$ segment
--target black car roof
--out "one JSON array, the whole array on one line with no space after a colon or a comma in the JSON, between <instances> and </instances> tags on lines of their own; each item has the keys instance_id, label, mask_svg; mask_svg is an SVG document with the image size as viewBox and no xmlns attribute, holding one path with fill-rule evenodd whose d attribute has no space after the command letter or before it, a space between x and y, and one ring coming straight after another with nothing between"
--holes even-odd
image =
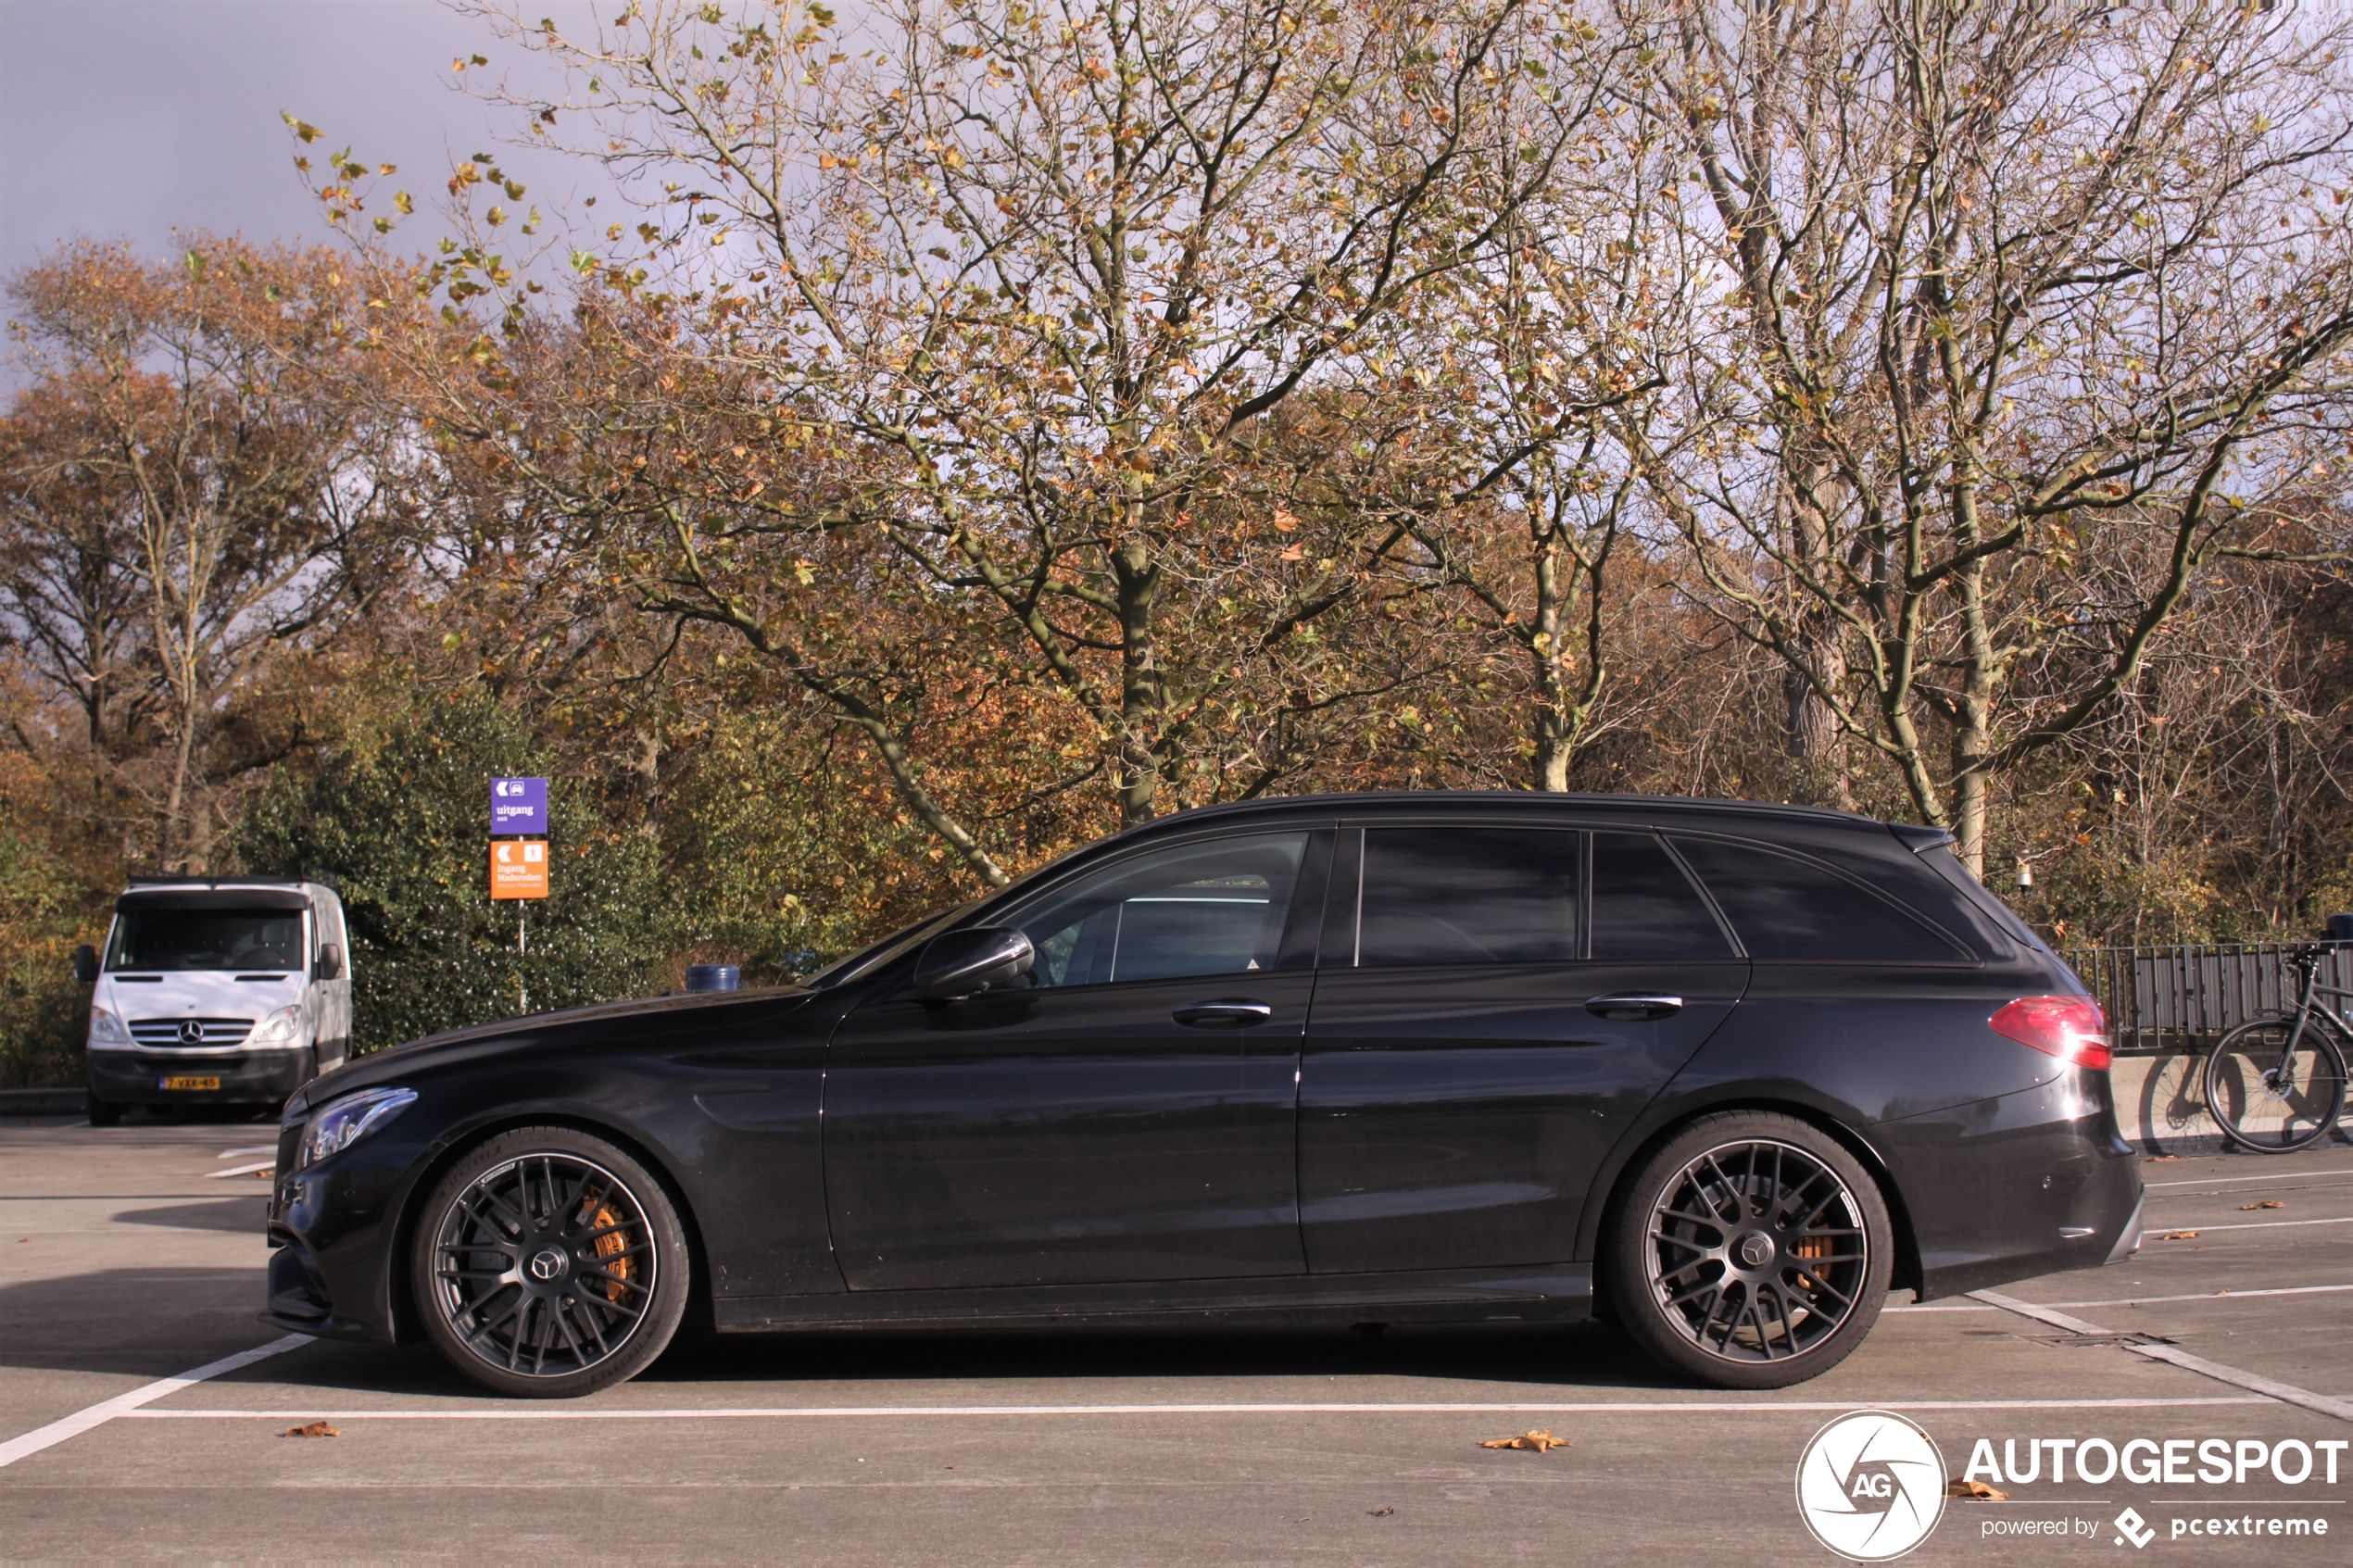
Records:
<instances>
[{"instance_id":1,"label":"black car roof","mask_svg":"<svg viewBox=\"0 0 2353 1568\"><path fill-rule=\"evenodd\" d=\"M1273 797L1191 808L1130 828L1116 836L1121 838L1219 820L1294 814L1345 815L1354 812L1461 808L1515 812L1619 813L1653 819L1663 813L1737 817L1886 834L1891 824L1857 813L1813 806L1711 798L1604 793L1556 793L1522 790L1432 790L1428 791L1368 791ZM1943 838L1943 830L1911 830Z\"/></svg>"}]
</instances>

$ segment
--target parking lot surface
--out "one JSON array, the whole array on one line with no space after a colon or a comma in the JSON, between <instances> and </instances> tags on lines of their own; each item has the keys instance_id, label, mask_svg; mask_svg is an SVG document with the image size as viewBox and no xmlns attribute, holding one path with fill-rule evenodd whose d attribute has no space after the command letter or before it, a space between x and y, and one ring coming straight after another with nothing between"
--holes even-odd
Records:
<instances>
[{"instance_id":1,"label":"parking lot surface","mask_svg":"<svg viewBox=\"0 0 2353 1568\"><path fill-rule=\"evenodd\" d=\"M1916 1306L1900 1294L1864 1348L1828 1376L1782 1392L1734 1396L1659 1374L1612 1328L1288 1335L685 1336L646 1377L589 1399L555 1405L485 1398L424 1349L291 1340L256 1323L266 1257L260 1228L272 1127L132 1122L115 1130L19 1117L0 1129L0 1544L7 1558L610 1559L813 1563L1389 1563L1834 1562L1800 1520L1794 1476L1810 1437L1847 1411L1894 1411L1928 1433L1950 1478L2009 1454L2004 1501L1954 1499L1907 1562L2005 1563L2156 1555L2176 1562L2347 1562L2353 1511L2353 1148L2284 1157L2192 1156L2148 1163L2150 1239L2132 1262ZM2049 1459L2103 1440L2152 1478L2055 1479ZM1546 1453L1478 1446L1535 1427L1568 1442ZM154 1386L265 1348L269 1353L182 1385ZM323 1419L337 1437L281 1436Z\"/></svg>"}]
</instances>

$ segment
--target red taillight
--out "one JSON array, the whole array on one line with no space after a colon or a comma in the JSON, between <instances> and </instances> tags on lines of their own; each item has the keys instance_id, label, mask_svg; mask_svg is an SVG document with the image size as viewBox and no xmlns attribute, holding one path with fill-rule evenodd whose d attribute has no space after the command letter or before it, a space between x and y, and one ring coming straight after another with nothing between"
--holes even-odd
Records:
<instances>
[{"instance_id":1,"label":"red taillight","mask_svg":"<svg viewBox=\"0 0 2353 1568\"><path fill-rule=\"evenodd\" d=\"M2077 996L2045 996L2015 999L1994 1013L1988 1022L1994 1033L2076 1065L2106 1071L2111 1066L2111 1050L2101 1009L2089 997Z\"/></svg>"}]
</instances>

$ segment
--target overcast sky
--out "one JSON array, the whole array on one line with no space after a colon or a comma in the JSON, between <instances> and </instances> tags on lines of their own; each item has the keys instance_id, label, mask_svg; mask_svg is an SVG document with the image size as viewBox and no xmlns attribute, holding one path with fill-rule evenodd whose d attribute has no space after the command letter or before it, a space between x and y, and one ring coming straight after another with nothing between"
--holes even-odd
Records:
<instances>
[{"instance_id":1,"label":"overcast sky","mask_svg":"<svg viewBox=\"0 0 2353 1568\"><path fill-rule=\"evenodd\" d=\"M505 65L484 29L430 0L0 0L0 273L14 271L69 237L126 238L155 255L167 254L174 228L319 239L327 232L290 163L296 149L279 111L291 110L326 132L316 151L346 145L371 162L394 161L420 194L438 188L452 160L492 150L550 214L589 175L551 157L509 152L492 137L510 125L495 110L451 87L452 56L482 53ZM533 8L572 21L584 12L580 0L540 0Z\"/></svg>"}]
</instances>

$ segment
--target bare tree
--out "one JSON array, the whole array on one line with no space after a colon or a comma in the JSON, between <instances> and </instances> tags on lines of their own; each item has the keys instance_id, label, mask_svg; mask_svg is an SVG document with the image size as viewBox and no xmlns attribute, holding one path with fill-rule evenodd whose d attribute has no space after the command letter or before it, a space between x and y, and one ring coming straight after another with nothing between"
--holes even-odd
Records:
<instances>
[{"instance_id":1,"label":"bare tree","mask_svg":"<svg viewBox=\"0 0 2353 1568\"><path fill-rule=\"evenodd\" d=\"M1684 137L1693 220L1720 246L1725 330L1687 371L1688 403L1716 432L1707 462L1656 458L1653 492L1686 533L1714 604L1782 659L1802 690L1793 733L1817 703L1840 732L1896 770L1919 818L1954 826L1969 865L1981 867L1994 783L2130 690L2155 639L2216 560L2271 548L2278 489L2343 439L2345 348L2353 341L2353 255L2345 217L2349 98L2339 57L2351 35L2341 14L2205 3L2118 6L2088 0L1750 8L1687 1L1651 31L1659 65L1641 84L1649 110ZM2142 552L2099 548L2113 534L2149 541ZM2075 570L2095 554L2120 570Z\"/></svg>"}]
</instances>

